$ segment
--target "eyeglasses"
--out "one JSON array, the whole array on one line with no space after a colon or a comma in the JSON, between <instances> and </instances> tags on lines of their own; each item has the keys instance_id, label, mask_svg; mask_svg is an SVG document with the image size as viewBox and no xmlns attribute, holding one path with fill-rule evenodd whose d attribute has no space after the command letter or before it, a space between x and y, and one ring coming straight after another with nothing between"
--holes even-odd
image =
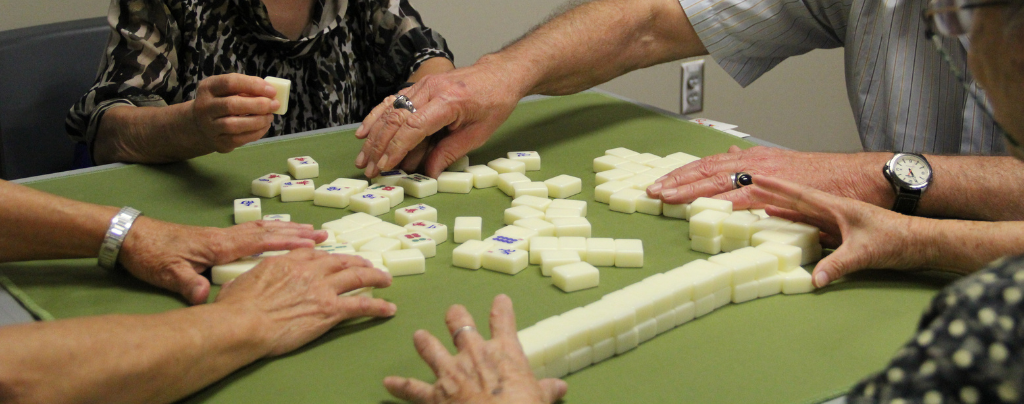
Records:
<instances>
[{"instance_id":1,"label":"eyeglasses","mask_svg":"<svg viewBox=\"0 0 1024 404\"><path fill-rule=\"evenodd\" d=\"M927 37L936 34L947 37L963 35L969 33L973 25L974 11L979 8L1010 4L1011 0L976 1L966 0L931 0L922 13L928 28Z\"/></svg>"},{"instance_id":2,"label":"eyeglasses","mask_svg":"<svg viewBox=\"0 0 1024 404\"><path fill-rule=\"evenodd\" d=\"M994 124L995 132L1001 135L1011 147L1018 149L1024 153L1024 149L1014 137L1009 135L996 121L986 98L978 95L976 87L967 82L963 73L959 70L942 44L942 37L954 37L968 34L973 26L975 10L979 8L1010 4L1013 0L998 0L969 2L973 0L930 0L927 7L921 13L927 27L924 34L927 39L931 40L945 62L956 78L984 113Z\"/></svg>"}]
</instances>

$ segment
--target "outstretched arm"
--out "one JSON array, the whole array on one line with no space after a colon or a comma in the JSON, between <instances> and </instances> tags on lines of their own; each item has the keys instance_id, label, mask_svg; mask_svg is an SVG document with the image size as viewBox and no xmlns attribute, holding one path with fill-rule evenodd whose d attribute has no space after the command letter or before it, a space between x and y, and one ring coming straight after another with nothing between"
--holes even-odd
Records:
<instances>
[{"instance_id":1,"label":"outstretched arm","mask_svg":"<svg viewBox=\"0 0 1024 404\"><path fill-rule=\"evenodd\" d=\"M671 0L605 0L587 3L558 16L497 53L485 56L472 66L441 75L432 76L401 92L411 100L417 109L416 113L392 108L393 97L388 98L371 112L356 133L357 137L367 139L355 164L372 177L401 163L409 151L442 128L451 131L426 158L427 175L435 176L457 159L482 144L509 115L520 98L532 94L562 95L581 91L633 70L676 59L707 53L678 2Z\"/></svg>"},{"instance_id":2,"label":"outstretched arm","mask_svg":"<svg viewBox=\"0 0 1024 404\"><path fill-rule=\"evenodd\" d=\"M153 315L87 317L0 328L0 391L0 402L35 403L84 403L95 402L160 403L173 402L260 358L284 354L318 337L342 320L365 316L385 317L394 315L396 308L392 303L365 297L342 297L338 294L364 287L388 287L391 277L358 257L333 255L308 249L269 259L223 288L215 303Z\"/></svg>"}]
</instances>

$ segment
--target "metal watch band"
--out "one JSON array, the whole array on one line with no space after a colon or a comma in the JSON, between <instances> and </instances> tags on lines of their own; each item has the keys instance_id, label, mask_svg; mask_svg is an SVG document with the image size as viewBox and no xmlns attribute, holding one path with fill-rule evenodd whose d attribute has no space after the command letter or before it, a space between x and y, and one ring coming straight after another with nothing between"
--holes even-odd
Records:
<instances>
[{"instance_id":1,"label":"metal watch band","mask_svg":"<svg viewBox=\"0 0 1024 404\"><path fill-rule=\"evenodd\" d=\"M111 270L115 268L118 256L123 243L134 222L142 213L139 211L130 207L124 207L111 219L111 223L106 233L100 249L98 262L100 267Z\"/></svg>"}]
</instances>

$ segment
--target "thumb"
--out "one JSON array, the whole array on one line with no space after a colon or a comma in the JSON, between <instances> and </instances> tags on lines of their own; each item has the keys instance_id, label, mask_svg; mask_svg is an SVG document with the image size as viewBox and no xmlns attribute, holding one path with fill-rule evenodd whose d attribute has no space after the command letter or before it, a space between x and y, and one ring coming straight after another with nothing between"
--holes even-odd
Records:
<instances>
[{"instance_id":1,"label":"thumb","mask_svg":"<svg viewBox=\"0 0 1024 404\"><path fill-rule=\"evenodd\" d=\"M566 382L560 379L551 378L547 378L539 381L542 393L542 402L547 403L553 403L561 399L567 392L568 386Z\"/></svg>"},{"instance_id":2,"label":"thumb","mask_svg":"<svg viewBox=\"0 0 1024 404\"><path fill-rule=\"evenodd\" d=\"M812 273L813 278L812 282L816 288L821 288L841 277L864 268L864 267L858 254L850 253L848 247L841 246L831 254L819 261Z\"/></svg>"},{"instance_id":3,"label":"thumb","mask_svg":"<svg viewBox=\"0 0 1024 404\"><path fill-rule=\"evenodd\" d=\"M427 157L424 167L426 174L431 177L435 178L448 167L471 150L473 146L461 140L472 138L473 135L469 135L464 133L457 134L453 133L440 141Z\"/></svg>"},{"instance_id":4,"label":"thumb","mask_svg":"<svg viewBox=\"0 0 1024 404\"><path fill-rule=\"evenodd\" d=\"M733 145L729 147L727 152L730 153L735 153L742 152L742 149L735 145Z\"/></svg>"},{"instance_id":5,"label":"thumb","mask_svg":"<svg viewBox=\"0 0 1024 404\"><path fill-rule=\"evenodd\" d=\"M154 281L154 285L178 293L186 299L192 305L205 303L210 292L210 285L209 280L202 276L189 264L181 263L179 264L171 265L168 269L159 274Z\"/></svg>"}]
</instances>

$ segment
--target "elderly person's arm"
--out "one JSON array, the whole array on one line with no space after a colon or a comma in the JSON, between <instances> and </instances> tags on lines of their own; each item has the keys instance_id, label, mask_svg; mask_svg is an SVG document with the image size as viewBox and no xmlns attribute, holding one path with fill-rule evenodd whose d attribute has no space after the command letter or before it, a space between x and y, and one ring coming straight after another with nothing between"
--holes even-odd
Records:
<instances>
[{"instance_id":1,"label":"elderly person's arm","mask_svg":"<svg viewBox=\"0 0 1024 404\"><path fill-rule=\"evenodd\" d=\"M563 380L547 378L538 381L532 372L518 339L514 312L510 298L505 295L497 295L494 300L490 314L490 328L491 340L484 340L477 330L473 319L464 306L454 305L446 313L446 322L449 332L453 334L453 342L459 353L453 357L435 336L424 330L417 331L414 336L414 343L419 354L439 379L431 384L419 380L395 376L387 377L384 381L385 388L396 397L415 403L448 404L466 403L479 404L548 404L561 399L567 391L567 385Z\"/></svg>"},{"instance_id":2,"label":"elderly person's arm","mask_svg":"<svg viewBox=\"0 0 1024 404\"><path fill-rule=\"evenodd\" d=\"M735 208L741 209L761 207L761 203L751 196L751 188L734 189L729 176L737 172L746 172L756 176L770 176L803 184L834 195L849 197L888 209L892 209L895 199L894 191L882 173L882 168L894 154L877 152L853 153L818 153L798 152L760 146L745 150L732 146L727 153L710 156L682 167L665 176L647 189L648 195L673 204L688 203L699 197L713 197L732 201ZM922 196L915 214L919 216L955 218L979 220L1023 220L1024 216L1020 201L1024 199L1024 182L1006 180L1024 171L1024 163L1012 157L980 156L950 156L926 155L934 174L929 188Z\"/></svg>"},{"instance_id":3,"label":"elderly person's arm","mask_svg":"<svg viewBox=\"0 0 1024 404\"><path fill-rule=\"evenodd\" d=\"M757 200L769 205L767 210L770 214L808 223L817 227L824 233L823 242L837 250L817 263L813 272L813 282L816 287L821 287L847 274L865 269L935 269L967 274L980 270L988 263L998 258L1024 252L1024 222L986 222L928 219L903 215L856 200L835 196L812 188L775 178L755 175L749 194Z\"/></svg>"},{"instance_id":4,"label":"elderly person's arm","mask_svg":"<svg viewBox=\"0 0 1024 404\"><path fill-rule=\"evenodd\" d=\"M11 326L0 329L0 402L35 403L169 403L184 397L258 359L283 355L311 341L345 319L367 316L383 317L395 315L396 306L383 300L357 296L343 297L338 294L364 287L388 287L391 277L357 256L341 256L305 249L269 259L223 287L215 303L150 315L114 315L71 319Z\"/></svg>"},{"instance_id":5,"label":"elderly person's arm","mask_svg":"<svg viewBox=\"0 0 1024 404\"><path fill-rule=\"evenodd\" d=\"M316 231L309 225L284 222L251 222L225 229L179 225L141 216L135 221L123 243L118 260L128 271L141 280L180 294L191 304L206 302L210 289L209 281L199 274L214 265L228 263L245 256L272 250L287 250L313 246L327 238L326 232ZM0 230L0 262L47 259L96 257L112 219L118 211L117 207L95 205L63 198L4 181L0 181Z\"/></svg>"},{"instance_id":6,"label":"elderly person's arm","mask_svg":"<svg viewBox=\"0 0 1024 404\"><path fill-rule=\"evenodd\" d=\"M397 166L407 154L427 137L445 127L451 131L426 158L425 168L428 175L435 176L458 158L482 144L509 115L521 97L532 94L562 95L581 91L630 71L668 61L707 53L678 2L671 0L606 0L586 3L555 18L498 53L485 56L471 66L442 75L435 75L402 92L412 100L418 111L414 115L400 110L389 115L391 96L371 112L356 135L367 139L356 162L357 167L364 168L369 176L376 176L379 171Z\"/></svg>"}]
</instances>

